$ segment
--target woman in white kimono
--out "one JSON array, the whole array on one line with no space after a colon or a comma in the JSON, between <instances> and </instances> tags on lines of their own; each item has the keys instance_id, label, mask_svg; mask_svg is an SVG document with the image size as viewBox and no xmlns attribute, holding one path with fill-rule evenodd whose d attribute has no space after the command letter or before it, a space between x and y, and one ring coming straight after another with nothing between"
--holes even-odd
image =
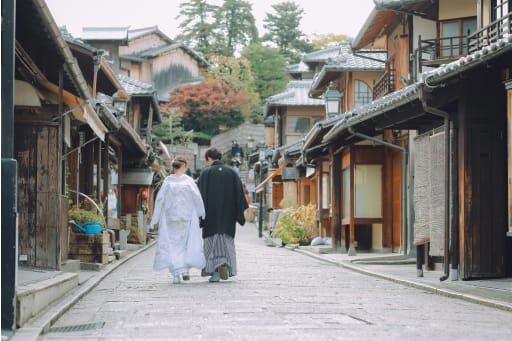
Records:
<instances>
[{"instance_id":1,"label":"woman in white kimono","mask_svg":"<svg viewBox=\"0 0 512 341\"><path fill-rule=\"evenodd\" d=\"M187 160L182 157L176 157L171 164L175 173L166 177L157 195L150 227L154 228L155 223L159 225L159 237L153 267L154 271L160 271L167 268L173 275L173 283L177 284L184 280L190 280L189 273L190 268L204 269L205 262L199 218L205 218L205 210L201 195L197 186L193 179L185 174L187 167Z\"/></svg>"}]
</instances>

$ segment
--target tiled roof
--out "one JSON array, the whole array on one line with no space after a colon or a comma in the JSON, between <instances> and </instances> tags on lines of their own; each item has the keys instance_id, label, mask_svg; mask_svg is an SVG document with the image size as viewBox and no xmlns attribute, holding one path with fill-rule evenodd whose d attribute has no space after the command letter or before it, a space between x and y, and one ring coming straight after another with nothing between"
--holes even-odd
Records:
<instances>
[{"instance_id":1,"label":"tiled roof","mask_svg":"<svg viewBox=\"0 0 512 341\"><path fill-rule=\"evenodd\" d=\"M426 86L435 86L447 79L457 74L473 67L499 55L512 50L512 35L498 40L498 41L487 46L478 51L464 57L462 57L456 61L443 65L433 70L422 73L421 77L421 81L425 83Z\"/></svg>"},{"instance_id":2,"label":"tiled roof","mask_svg":"<svg viewBox=\"0 0 512 341\"><path fill-rule=\"evenodd\" d=\"M80 39L74 37L68 32L66 27L64 26L59 28L62 35L66 41L67 42L81 47L92 52L95 52L100 50L91 45L84 42Z\"/></svg>"},{"instance_id":3,"label":"tiled roof","mask_svg":"<svg viewBox=\"0 0 512 341\"><path fill-rule=\"evenodd\" d=\"M145 82L129 78L129 77L120 74L118 76L121 83L123 87L130 96L151 96L155 93L155 89L154 89L152 84Z\"/></svg>"},{"instance_id":4,"label":"tiled roof","mask_svg":"<svg viewBox=\"0 0 512 341\"><path fill-rule=\"evenodd\" d=\"M192 49L180 42L175 42L177 43L168 44L161 46L145 50L131 55L127 55L126 57L131 57L150 58L158 56L168 51L178 49L182 49L188 53L191 56L198 61L201 66L205 66L209 64L201 55Z\"/></svg>"},{"instance_id":5,"label":"tiled roof","mask_svg":"<svg viewBox=\"0 0 512 341\"><path fill-rule=\"evenodd\" d=\"M512 51L512 36L509 36L487 46L480 50L458 60L439 67L433 70L422 73L419 81L415 83L380 98L365 105L340 115L339 120L329 132L324 137L323 141L329 141L344 129L371 118L399 107L412 101L419 98L420 89L424 86L429 87L434 87L439 86L446 80L504 53Z\"/></svg>"},{"instance_id":6,"label":"tiled roof","mask_svg":"<svg viewBox=\"0 0 512 341\"><path fill-rule=\"evenodd\" d=\"M433 6L432 0L374 0L375 8L392 10L398 12L406 13L422 17L431 19L435 19L437 15L436 6Z\"/></svg>"},{"instance_id":7,"label":"tiled roof","mask_svg":"<svg viewBox=\"0 0 512 341\"><path fill-rule=\"evenodd\" d=\"M86 40L127 40L128 36L128 31L129 27L83 27L82 32L81 39Z\"/></svg>"},{"instance_id":8,"label":"tiled roof","mask_svg":"<svg viewBox=\"0 0 512 341\"><path fill-rule=\"evenodd\" d=\"M287 85L287 87L285 91L281 93L267 98L266 101L266 106L313 106L324 105L324 101L320 99L313 99L308 96L309 89L311 85L311 80L299 80L295 81L290 81Z\"/></svg>"},{"instance_id":9,"label":"tiled roof","mask_svg":"<svg viewBox=\"0 0 512 341\"><path fill-rule=\"evenodd\" d=\"M300 63L294 64L287 67L287 72L290 73L305 72L309 72L310 70L309 66L302 61Z\"/></svg>"},{"instance_id":10,"label":"tiled roof","mask_svg":"<svg viewBox=\"0 0 512 341\"><path fill-rule=\"evenodd\" d=\"M339 115L335 115L337 116L330 117L324 120L316 122L304 138L304 148L308 148L309 146L313 141L321 132L331 128L339 121L340 117Z\"/></svg>"},{"instance_id":11,"label":"tiled roof","mask_svg":"<svg viewBox=\"0 0 512 341\"><path fill-rule=\"evenodd\" d=\"M128 31L128 39L131 40L135 39L142 36L154 33L158 35L164 39L169 43L172 43L172 39L171 39L166 35L158 29L158 26L151 26L151 27L135 29L132 29Z\"/></svg>"},{"instance_id":12,"label":"tiled roof","mask_svg":"<svg viewBox=\"0 0 512 341\"><path fill-rule=\"evenodd\" d=\"M332 58L339 54L340 46L330 48L316 51L304 55L302 59L305 62L324 62L328 60L330 58Z\"/></svg>"},{"instance_id":13,"label":"tiled roof","mask_svg":"<svg viewBox=\"0 0 512 341\"><path fill-rule=\"evenodd\" d=\"M387 55L384 50L365 50L360 53L354 54L349 46L344 45L339 54L329 60L327 64L322 67L321 71L316 74L311 85L311 89L313 90L320 86L320 84L324 77L330 72L357 71L384 71L385 67L385 62Z\"/></svg>"},{"instance_id":14,"label":"tiled roof","mask_svg":"<svg viewBox=\"0 0 512 341\"><path fill-rule=\"evenodd\" d=\"M338 121L328 133L324 136L323 141L329 141L344 129L351 126L360 121L364 121L380 114L391 110L409 102L419 97L419 90L422 85L418 82L398 90L351 111L346 112L338 116Z\"/></svg>"}]
</instances>

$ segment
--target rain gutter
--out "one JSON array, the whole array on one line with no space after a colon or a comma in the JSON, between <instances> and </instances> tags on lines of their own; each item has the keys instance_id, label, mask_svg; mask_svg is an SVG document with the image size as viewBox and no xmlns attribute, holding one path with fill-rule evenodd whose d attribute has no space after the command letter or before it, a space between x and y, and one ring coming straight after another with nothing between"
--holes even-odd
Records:
<instances>
[{"instance_id":1,"label":"rain gutter","mask_svg":"<svg viewBox=\"0 0 512 341\"><path fill-rule=\"evenodd\" d=\"M402 155L402 166L401 189L402 196L401 213L401 224L402 228L401 249L403 254L407 254L407 228L406 209L405 204L407 195L406 190L406 174L407 154L407 150L404 148L386 141L375 138L353 130L352 126L349 126L347 130L351 134L370 141L392 148L401 151Z\"/></svg>"},{"instance_id":2,"label":"rain gutter","mask_svg":"<svg viewBox=\"0 0 512 341\"><path fill-rule=\"evenodd\" d=\"M62 54L67 68L79 91L84 98L85 107L84 116L85 118L93 121L90 125L97 136L104 142L105 134L108 130L101 121L98 116L93 105L94 101L90 93L84 77L79 67L58 27L53 20L51 13L44 0L33 0L37 11L41 17L45 18L45 23L50 35L54 40Z\"/></svg>"}]
</instances>

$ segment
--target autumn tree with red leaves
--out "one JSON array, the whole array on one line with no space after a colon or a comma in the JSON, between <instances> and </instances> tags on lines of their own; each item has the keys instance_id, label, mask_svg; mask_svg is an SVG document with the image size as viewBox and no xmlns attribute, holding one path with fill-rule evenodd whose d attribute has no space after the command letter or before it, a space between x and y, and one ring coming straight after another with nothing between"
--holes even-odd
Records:
<instances>
[{"instance_id":1,"label":"autumn tree with red leaves","mask_svg":"<svg viewBox=\"0 0 512 341\"><path fill-rule=\"evenodd\" d=\"M185 131L192 129L213 136L219 133L219 127L223 125L229 128L237 127L243 123L248 115L251 98L240 91L238 92L226 85L215 81L210 81L199 84L181 86L171 91L170 102L162 107L169 107L178 109L183 114L183 122Z\"/></svg>"}]
</instances>

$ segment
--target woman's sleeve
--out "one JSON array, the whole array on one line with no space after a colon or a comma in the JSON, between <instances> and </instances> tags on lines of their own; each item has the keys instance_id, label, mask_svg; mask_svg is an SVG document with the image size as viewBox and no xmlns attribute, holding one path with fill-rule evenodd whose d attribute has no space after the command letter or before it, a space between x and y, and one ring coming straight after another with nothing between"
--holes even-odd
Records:
<instances>
[{"instance_id":1,"label":"woman's sleeve","mask_svg":"<svg viewBox=\"0 0 512 341\"><path fill-rule=\"evenodd\" d=\"M197 184L192 180L190 184L192 191L193 202L198 216L202 218L203 220L205 217L205 209L203 200Z\"/></svg>"},{"instance_id":2,"label":"woman's sleeve","mask_svg":"<svg viewBox=\"0 0 512 341\"><path fill-rule=\"evenodd\" d=\"M159 191L156 198L152 217L150 224L152 228L155 224L159 223L163 205L165 201L165 197L167 192L167 186L163 185Z\"/></svg>"}]
</instances>

